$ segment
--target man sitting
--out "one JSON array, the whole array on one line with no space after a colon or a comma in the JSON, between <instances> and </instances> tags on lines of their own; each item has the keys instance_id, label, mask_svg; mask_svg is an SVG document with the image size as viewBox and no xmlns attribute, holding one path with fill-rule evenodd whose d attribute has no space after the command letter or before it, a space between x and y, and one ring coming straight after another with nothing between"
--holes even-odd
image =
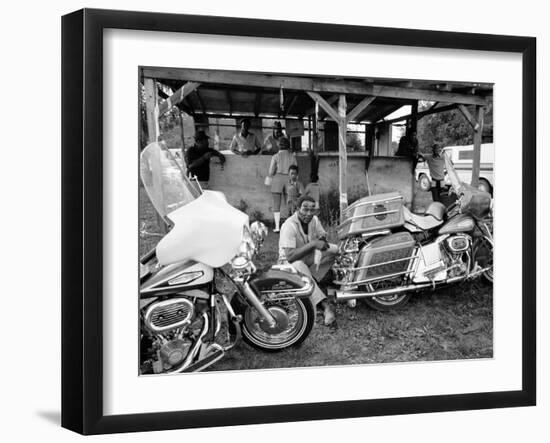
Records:
<instances>
[{"instance_id":1,"label":"man sitting","mask_svg":"<svg viewBox=\"0 0 550 443\"><path fill-rule=\"evenodd\" d=\"M280 258L284 257L301 273L313 277L314 281L314 290L310 298L314 306L320 304L324 311L324 324L328 326L335 322L335 314L325 295L317 284L329 270L334 261L337 251L337 246L329 244L326 240L326 233L316 215L316 202L312 197L305 195L298 200L296 212L283 223L280 231L279 248Z\"/></svg>"}]
</instances>

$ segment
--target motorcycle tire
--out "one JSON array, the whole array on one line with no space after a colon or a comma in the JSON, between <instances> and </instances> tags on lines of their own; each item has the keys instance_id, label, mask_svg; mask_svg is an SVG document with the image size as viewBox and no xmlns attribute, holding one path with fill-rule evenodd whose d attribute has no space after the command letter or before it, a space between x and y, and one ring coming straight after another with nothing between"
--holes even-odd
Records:
<instances>
[{"instance_id":1,"label":"motorcycle tire","mask_svg":"<svg viewBox=\"0 0 550 443\"><path fill-rule=\"evenodd\" d=\"M295 316L297 316L295 323L279 333L273 334L267 332L261 328L258 321L259 315L255 309L234 297L231 303L236 313L242 315L241 331L243 340L249 345L254 348L266 352L278 352L288 348L298 346L307 338L313 327L315 319L315 311L310 299L292 299L285 302L291 304L290 309L295 310ZM267 308L283 309L287 310L280 301L274 303L266 304Z\"/></svg>"},{"instance_id":2,"label":"motorcycle tire","mask_svg":"<svg viewBox=\"0 0 550 443\"><path fill-rule=\"evenodd\" d=\"M406 305L412 294L408 293L408 294L391 295L387 296L375 297L367 297L364 299L366 304L371 308L378 311L385 312L399 309Z\"/></svg>"}]
</instances>

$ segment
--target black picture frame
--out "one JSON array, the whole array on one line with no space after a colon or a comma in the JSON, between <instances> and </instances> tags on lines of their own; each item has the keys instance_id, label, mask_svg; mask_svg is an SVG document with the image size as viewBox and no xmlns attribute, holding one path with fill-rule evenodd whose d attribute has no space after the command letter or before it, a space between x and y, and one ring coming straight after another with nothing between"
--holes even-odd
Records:
<instances>
[{"instance_id":1,"label":"black picture frame","mask_svg":"<svg viewBox=\"0 0 550 443\"><path fill-rule=\"evenodd\" d=\"M83 434L96 434L328 419L536 405L536 85L536 38L524 37L400 29L203 16L85 9L64 16L62 20L62 325L62 426ZM507 52L522 54L522 103L523 219L522 296L522 389L514 391L331 402L185 411L106 416L103 411L103 343L102 339L103 187L102 111L103 101L103 31L107 28L308 40Z\"/></svg>"}]
</instances>

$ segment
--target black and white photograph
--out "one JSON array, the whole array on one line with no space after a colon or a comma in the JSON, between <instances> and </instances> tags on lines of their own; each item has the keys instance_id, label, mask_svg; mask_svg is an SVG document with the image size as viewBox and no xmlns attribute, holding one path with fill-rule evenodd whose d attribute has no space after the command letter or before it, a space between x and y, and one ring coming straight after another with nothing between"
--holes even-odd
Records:
<instances>
[{"instance_id":1,"label":"black and white photograph","mask_svg":"<svg viewBox=\"0 0 550 443\"><path fill-rule=\"evenodd\" d=\"M493 132L493 83L459 81L453 78L427 79L333 76L302 73L215 70L180 67L140 66L138 75L139 127L139 265L139 372L140 376L226 371L493 359L493 219L496 171Z\"/></svg>"}]
</instances>

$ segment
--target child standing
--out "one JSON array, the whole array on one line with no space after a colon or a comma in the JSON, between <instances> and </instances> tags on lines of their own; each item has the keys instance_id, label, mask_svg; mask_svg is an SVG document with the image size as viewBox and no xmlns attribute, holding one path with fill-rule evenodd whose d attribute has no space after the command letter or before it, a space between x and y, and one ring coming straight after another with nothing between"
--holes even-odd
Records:
<instances>
[{"instance_id":1,"label":"child standing","mask_svg":"<svg viewBox=\"0 0 550 443\"><path fill-rule=\"evenodd\" d=\"M288 213L288 217L293 215L297 208L297 204L298 200L305 192L303 185L298 180L298 167L295 165L291 165L288 170L288 174L289 178L288 182L284 186L284 193L286 197Z\"/></svg>"}]
</instances>

